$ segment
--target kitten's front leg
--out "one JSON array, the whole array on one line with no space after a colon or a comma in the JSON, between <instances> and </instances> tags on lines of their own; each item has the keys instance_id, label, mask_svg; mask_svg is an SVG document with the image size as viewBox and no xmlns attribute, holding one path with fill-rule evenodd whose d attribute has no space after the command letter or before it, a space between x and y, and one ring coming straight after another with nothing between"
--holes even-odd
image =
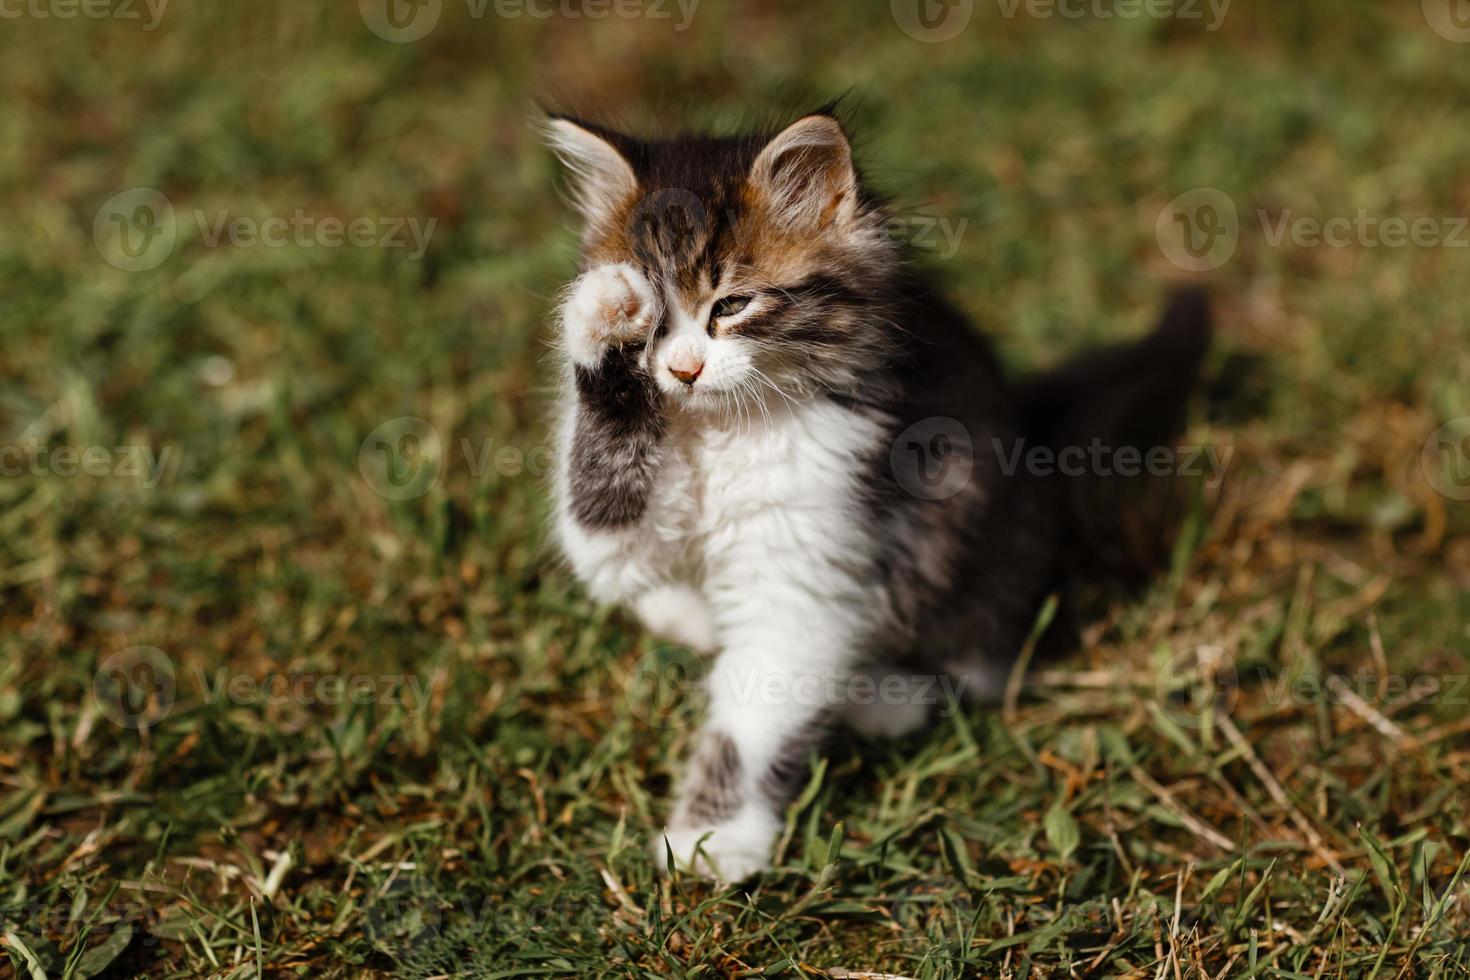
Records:
<instances>
[{"instance_id":1,"label":"kitten's front leg","mask_svg":"<svg viewBox=\"0 0 1470 980\"><path fill-rule=\"evenodd\" d=\"M658 535L639 530L661 461L664 415L655 386L639 361L660 309L658 295L641 272L626 264L593 267L573 284L562 310L562 344L573 371L560 439L563 463L558 472L558 532L565 552L593 595L606 602L632 601L649 630L704 653L714 649L713 627L703 599L691 587L665 581L670 571L655 552Z\"/></svg>"},{"instance_id":2,"label":"kitten's front leg","mask_svg":"<svg viewBox=\"0 0 1470 980\"><path fill-rule=\"evenodd\" d=\"M605 530L625 527L638 521L647 505L665 422L656 388L639 361L660 309L657 293L640 272L626 263L595 267L576 280L563 309L563 344L572 366L576 402L567 472L572 515L588 529Z\"/></svg>"},{"instance_id":3,"label":"kitten's front leg","mask_svg":"<svg viewBox=\"0 0 1470 980\"><path fill-rule=\"evenodd\" d=\"M668 827L654 843L654 859L661 869L666 863L665 839L679 865L704 877L736 882L769 867L786 806L800 785L810 752L824 736L827 717L849 664L853 635L841 613L812 597L787 589L755 590L746 598L753 609L741 626L724 631L724 648L709 676L709 718L682 781Z\"/></svg>"},{"instance_id":4,"label":"kitten's front leg","mask_svg":"<svg viewBox=\"0 0 1470 980\"><path fill-rule=\"evenodd\" d=\"M560 430L556 480L558 537L576 572L596 598L609 603L633 598L660 584L660 571L641 549L637 528L646 511L659 464L665 421L657 390L640 363L640 355L661 310L657 294L641 272L626 264L598 266L583 274L570 288L561 312L562 344L570 369Z\"/></svg>"}]
</instances>

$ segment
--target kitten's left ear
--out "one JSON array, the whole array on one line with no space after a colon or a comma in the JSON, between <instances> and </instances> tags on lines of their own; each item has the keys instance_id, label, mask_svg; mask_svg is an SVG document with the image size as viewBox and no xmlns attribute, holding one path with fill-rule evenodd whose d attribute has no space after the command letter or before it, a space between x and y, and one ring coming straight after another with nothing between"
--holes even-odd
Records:
<instances>
[{"instance_id":1,"label":"kitten's left ear","mask_svg":"<svg viewBox=\"0 0 1470 980\"><path fill-rule=\"evenodd\" d=\"M566 117L551 117L546 122L544 129L546 141L567 166L572 175L574 201L589 224L595 224L611 213L621 204L636 194L637 180L631 165L608 137Z\"/></svg>"},{"instance_id":2,"label":"kitten's left ear","mask_svg":"<svg viewBox=\"0 0 1470 980\"><path fill-rule=\"evenodd\" d=\"M857 183L849 141L839 122L828 115L814 114L801 118L778 134L763 148L752 167L751 181L767 198L776 216L794 226L823 228L845 222L855 212Z\"/></svg>"}]
</instances>

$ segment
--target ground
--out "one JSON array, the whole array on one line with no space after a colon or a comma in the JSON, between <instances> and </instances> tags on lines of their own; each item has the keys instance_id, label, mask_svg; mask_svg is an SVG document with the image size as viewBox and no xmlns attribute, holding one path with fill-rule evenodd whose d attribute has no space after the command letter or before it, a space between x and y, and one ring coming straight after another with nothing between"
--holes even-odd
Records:
<instances>
[{"instance_id":1,"label":"ground","mask_svg":"<svg viewBox=\"0 0 1470 980\"><path fill-rule=\"evenodd\" d=\"M1470 54L1448 4L1326 3L1165 6L1169 16L1126 16L1121 4L960 4L928 9L969 22L922 20L902 3L702 4L520 4L443 1L435 24L353 3L10 4L0 34L0 297L0 976L735 976L1464 976L1468 971L1470 575L1467 241ZM580 593L546 542L547 310L576 265L571 215L533 125L538 97L652 126L775 116L849 92L865 170L899 202L896 229L1021 371L1144 329L1171 282L1203 280L1219 297L1221 337L1184 441L1230 457L1190 481L1193 505L1169 570L1141 593L1110 597L1076 652L1046 667L1006 705L946 710L936 728L892 743L844 739L826 749L789 814L776 870L740 888L657 878L648 849L699 705L671 678L685 657Z\"/></svg>"}]
</instances>

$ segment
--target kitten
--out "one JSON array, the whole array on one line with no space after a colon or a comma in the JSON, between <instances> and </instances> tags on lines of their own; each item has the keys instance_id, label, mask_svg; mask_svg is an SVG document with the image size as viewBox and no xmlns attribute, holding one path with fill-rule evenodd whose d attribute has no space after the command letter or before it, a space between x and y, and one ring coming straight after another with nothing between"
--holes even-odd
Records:
<instances>
[{"instance_id":1,"label":"kitten","mask_svg":"<svg viewBox=\"0 0 1470 980\"><path fill-rule=\"evenodd\" d=\"M823 110L773 133L644 141L563 115L548 120L548 140L569 167L584 226L582 275L565 291L558 324L565 366L555 483L557 537L576 574L597 600L631 605L651 631L715 657L708 675L709 713L654 857L663 865L665 841L679 863L699 874L736 882L768 866L784 813L815 742L836 718L869 735L898 736L920 727L930 711L919 687L940 672L966 683L970 696L994 695L1032 627L1044 597L1062 581L1068 541L1096 537L1081 508L1091 492L1005 464L1005 454L1028 439L1054 446L1172 431L1207 343L1206 310L1197 296L1178 302L1154 336L1015 386L1004 380L988 343L930 289L890 234L886 206L858 177L842 122Z\"/></svg>"}]
</instances>

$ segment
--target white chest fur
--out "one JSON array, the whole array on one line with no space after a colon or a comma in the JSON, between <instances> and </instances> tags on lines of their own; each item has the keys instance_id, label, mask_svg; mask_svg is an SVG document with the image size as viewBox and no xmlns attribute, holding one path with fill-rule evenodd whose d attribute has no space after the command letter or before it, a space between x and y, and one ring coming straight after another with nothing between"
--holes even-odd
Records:
<instances>
[{"instance_id":1,"label":"white chest fur","mask_svg":"<svg viewBox=\"0 0 1470 980\"><path fill-rule=\"evenodd\" d=\"M568 479L558 479L560 497L558 528L563 547L580 579L603 601L630 601L659 585L688 585L705 594L743 588L753 580L779 577L837 588L835 579L863 564L871 552L856 503L864 463L880 437L873 424L824 400L792 404L778 399L762 413L755 407L738 419L713 420L693 414L673 413L660 449L659 469L644 516L635 525L609 532L589 531L577 525L567 509Z\"/></svg>"},{"instance_id":2,"label":"white chest fur","mask_svg":"<svg viewBox=\"0 0 1470 980\"><path fill-rule=\"evenodd\" d=\"M846 551L857 546L855 541L844 544L857 517L854 501L862 463L876 436L867 423L825 401L792 406L779 402L768 409L769 414L718 425L701 425L699 419L675 418L668 435L666 470L656 485L647 528L670 547L671 566L702 583L740 573L734 562L743 556L757 569L772 561L792 558L819 538ZM829 549L821 546L811 552L813 559Z\"/></svg>"}]
</instances>

